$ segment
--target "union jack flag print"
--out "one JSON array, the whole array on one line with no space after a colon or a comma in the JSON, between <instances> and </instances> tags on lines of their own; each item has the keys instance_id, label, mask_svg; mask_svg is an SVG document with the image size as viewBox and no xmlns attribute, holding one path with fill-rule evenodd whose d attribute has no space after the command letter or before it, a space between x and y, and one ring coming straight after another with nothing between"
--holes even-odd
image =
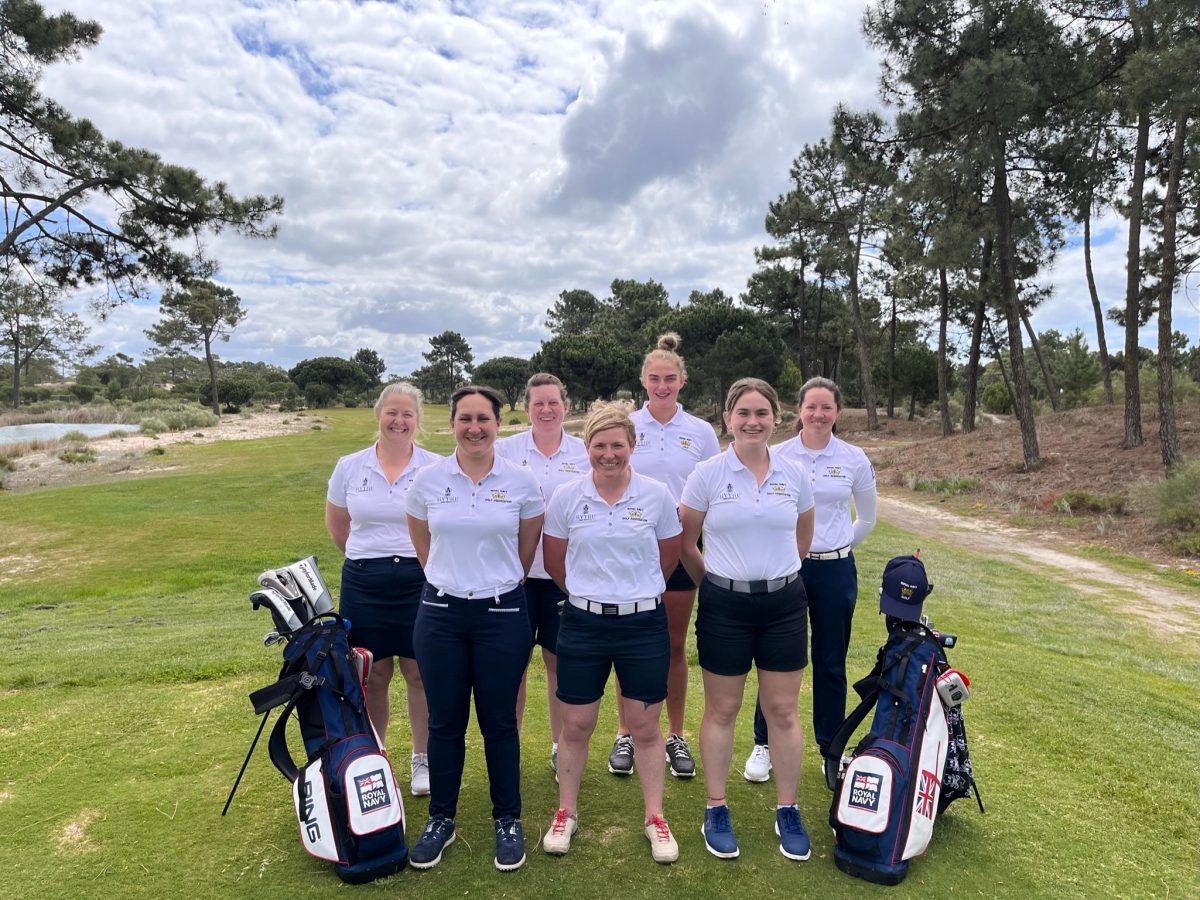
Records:
<instances>
[{"instance_id":1,"label":"union jack flag print","mask_svg":"<svg viewBox=\"0 0 1200 900\"><path fill-rule=\"evenodd\" d=\"M916 813L929 819L933 819L936 805L936 790L941 785L936 775L928 770L922 770L920 778L919 788L916 803Z\"/></svg>"}]
</instances>

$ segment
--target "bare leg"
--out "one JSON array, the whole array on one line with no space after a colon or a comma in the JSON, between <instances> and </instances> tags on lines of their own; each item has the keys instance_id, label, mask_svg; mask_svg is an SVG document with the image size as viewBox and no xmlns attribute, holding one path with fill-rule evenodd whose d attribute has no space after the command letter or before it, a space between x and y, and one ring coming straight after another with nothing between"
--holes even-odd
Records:
<instances>
[{"instance_id":1,"label":"bare leg","mask_svg":"<svg viewBox=\"0 0 1200 900\"><path fill-rule=\"evenodd\" d=\"M412 736L412 752L422 754L427 753L428 737L428 707L423 682L415 659L399 657L400 669L406 683L409 722Z\"/></svg>"},{"instance_id":2,"label":"bare leg","mask_svg":"<svg viewBox=\"0 0 1200 900\"><path fill-rule=\"evenodd\" d=\"M640 701L623 699L626 717L634 743L636 770L642 789L646 818L653 816L663 816L663 786L665 775L665 746L660 722L662 703L653 704L648 706Z\"/></svg>"},{"instance_id":3,"label":"bare leg","mask_svg":"<svg viewBox=\"0 0 1200 900\"><path fill-rule=\"evenodd\" d=\"M389 686L394 672L394 663L392 657L374 659L367 678L367 689L365 705L369 716L382 744L386 744L386 733L390 716Z\"/></svg>"},{"instance_id":4,"label":"bare leg","mask_svg":"<svg viewBox=\"0 0 1200 900\"><path fill-rule=\"evenodd\" d=\"M663 594L663 601L666 607L670 642L670 662L668 676L668 692L666 700L669 733L683 736L688 678L688 662L686 654L686 641L695 600L695 590L670 591Z\"/></svg>"},{"instance_id":5,"label":"bare leg","mask_svg":"<svg viewBox=\"0 0 1200 900\"><path fill-rule=\"evenodd\" d=\"M581 705L562 703L561 708L562 723L559 741L558 769L559 793L559 807L574 812L577 808L579 790L588 755L588 743L596 725L600 703L599 699L593 703Z\"/></svg>"},{"instance_id":6,"label":"bare leg","mask_svg":"<svg viewBox=\"0 0 1200 900\"><path fill-rule=\"evenodd\" d=\"M557 655L544 647L542 653L546 674L548 710L552 741L558 744L562 729L562 705L556 696L557 686Z\"/></svg>"},{"instance_id":7,"label":"bare leg","mask_svg":"<svg viewBox=\"0 0 1200 900\"><path fill-rule=\"evenodd\" d=\"M804 671L776 672L759 670L759 694L761 707L768 724L770 739L771 759L774 769L779 805L794 805L797 800L797 790L804 750L804 733L798 722L796 713L798 696Z\"/></svg>"},{"instance_id":8,"label":"bare leg","mask_svg":"<svg viewBox=\"0 0 1200 900\"><path fill-rule=\"evenodd\" d=\"M725 805L728 772L731 760L736 718L741 705L747 676L721 676L702 669L704 689L704 711L700 731L700 753L703 767L709 806Z\"/></svg>"}]
</instances>

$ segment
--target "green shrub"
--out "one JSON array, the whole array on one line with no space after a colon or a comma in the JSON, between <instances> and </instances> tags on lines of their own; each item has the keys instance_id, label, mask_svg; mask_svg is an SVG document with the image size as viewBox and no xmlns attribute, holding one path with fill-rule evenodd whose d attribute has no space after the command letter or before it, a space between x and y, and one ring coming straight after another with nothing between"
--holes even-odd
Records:
<instances>
[{"instance_id":1,"label":"green shrub","mask_svg":"<svg viewBox=\"0 0 1200 900\"><path fill-rule=\"evenodd\" d=\"M1177 468L1163 481L1144 485L1138 489L1138 499L1152 517L1160 524L1175 528L1181 531L1200 532L1200 461L1193 461Z\"/></svg>"},{"instance_id":2,"label":"green shrub","mask_svg":"<svg viewBox=\"0 0 1200 900\"><path fill-rule=\"evenodd\" d=\"M162 446L156 446L148 449L146 453L147 456L162 456L166 454L166 448Z\"/></svg>"},{"instance_id":3,"label":"green shrub","mask_svg":"<svg viewBox=\"0 0 1200 900\"><path fill-rule=\"evenodd\" d=\"M507 423L509 425L522 425L522 420L518 417L513 416L509 419Z\"/></svg>"},{"instance_id":4,"label":"green shrub","mask_svg":"<svg viewBox=\"0 0 1200 900\"><path fill-rule=\"evenodd\" d=\"M1173 550L1180 555L1200 558L1200 533L1194 532L1189 532L1175 536L1169 543ZM2 482L0 482L0 488L2 488Z\"/></svg>"},{"instance_id":5,"label":"green shrub","mask_svg":"<svg viewBox=\"0 0 1200 900\"><path fill-rule=\"evenodd\" d=\"M90 403L96 394L96 390L93 386L81 384L72 384L68 389L71 395L79 402L83 404Z\"/></svg>"},{"instance_id":6,"label":"green shrub","mask_svg":"<svg viewBox=\"0 0 1200 900\"><path fill-rule=\"evenodd\" d=\"M1126 498L1120 495L1112 495L1098 496L1083 490L1070 490L1061 495L1054 503L1054 509L1060 512L1068 514L1083 512L1105 513L1119 515L1125 512Z\"/></svg>"},{"instance_id":7,"label":"green shrub","mask_svg":"<svg viewBox=\"0 0 1200 900\"><path fill-rule=\"evenodd\" d=\"M952 476L948 478L930 479L914 475L909 475L906 482L909 489L918 492L927 492L954 495L976 491L982 487L982 482L979 478L970 476Z\"/></svg>"},{"instance_id":8,"label":"green shrub","mask_svg":"<svg viewBox=\"0 0 1200 900\"><path fill-rule=\"evenodd\" d=\"M89 438L84 432L76 429L71 429L62 436L64 440L76 443L86 443Z\"/></svg>"},{"instance_id":9,"label":"green shrub","mask_svg":"<svg viewBox=\"0 0 1200 900\"><path fill-rule=\"evenodd\" d=\"M169 430L169 426L164 419L156 417L147 417L140 422L140 430L146 434L155 434Z\"/></svg>"},{"instance_id":10,"label":"green shrub","mask_svg":"<svg viewBox=\"0 0 1200 900\"><path fill-rule=\"evenodd\" d=\"M85 447L74 447L60 453L58 457L61 461L71 464L88 463L96 461L97 455L93 449Z\"/></svg>"},{"instance_id":11,"label":"green shrub","mask_svg":"<svg viewBox=\"0 0 1200 900\"><path fill-rule=\"evenodd\" d=\"M8 471L7 472L15 471L16 467L15 462L6 455L0 453L0 472Z\"/></svg>"},{"instance_id":12,"label":"green shrub","mask_svg":"<svg viewBox=\"0 0 1200 900\"><path fill-rule=\"evenodd\" d=\"M985 411L995 414L1009 414L1012 410L1012 401L1008 390L1003 382L992 382L983 392L980 402Z\"/></svg>"}]
</instances>

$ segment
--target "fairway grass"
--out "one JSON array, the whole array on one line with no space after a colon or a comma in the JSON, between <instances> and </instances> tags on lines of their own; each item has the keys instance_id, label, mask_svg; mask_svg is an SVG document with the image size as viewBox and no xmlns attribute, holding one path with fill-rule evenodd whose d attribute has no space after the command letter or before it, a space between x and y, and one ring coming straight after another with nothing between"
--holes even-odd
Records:
<instances>
[{"instance_id":1,"label":"fairway grass","mask_svg":"<svg viewBox=\"0 0 1200 900\"><path fill-rule=\"evenodd\" d=\"M881 525L858 554L860 597L848 669L852 680L866 674L885 635L875 600L884 561L919 545L936 588L925 606L937 625L960 636L949 659L972 679L965 719L987 814L960 800L939 821L931 847L897 888L878 888L844 875L832 865L829 800L814 757L805 761L799 804L814 845L810 861L790 863L775 849L773 784L750 785L731 772L728 796L743 855L736 861L720 861L706 853L699 831L705 799L703 779L667 781L664 807L682 850L677 865L656 867L643 834L637 779L618 780L604 768L616 723L610 698L604 702L580 799L580 830L567 857L548 858L538 845L558 798L548 759L544 672L535 654L522 741L524 816L529 862L515 874L496 873L483 749L472 725L456 842L440 867L354 888L340 885L329 866L307 856L299 846L288 786L259 747L228 816L219 813L258 723L245 695L275 679L280 651L260 644L271 623L247 603L258 572L316 552L336 594L340 561L323 528L325 483L338 456L369 444L375 430L370 410L332 410L328 428L286 437L175 448L160 470L134 480L0 496L0 612L9 648L0 660L0 896L31 898L96 897L282 898L342 896L631 897L1200 897L1196 855L1200 824L1200 648L1122 612L1119 597L1092 597L997 559L954 550L924 536ZM389 745L401 785L408 785L408 732L400 689L394 687ZM695 751L703 696L693 643L687 725ZM738 727L733 766L739 768L751 745L752 677ZM406 797L410 843L425 820L427 800ZM805 684L799 711L811 742L811 694ZM447 453L449 435L429 434L425 446Z\"/></svg>"}]
</instances>

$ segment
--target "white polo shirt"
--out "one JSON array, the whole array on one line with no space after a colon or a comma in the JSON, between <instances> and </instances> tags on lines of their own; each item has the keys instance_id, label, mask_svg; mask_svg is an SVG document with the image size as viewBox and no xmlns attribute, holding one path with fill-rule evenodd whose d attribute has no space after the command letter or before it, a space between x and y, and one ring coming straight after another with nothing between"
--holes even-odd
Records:
<instances>
[{"instance_id":1,"label":"white polo shirt","mask_svg":"<svg viewBox=\"0 0 1200 900\"><path fill-rule=\"evenodd\" d=\"M627 603L660 596L666 587L661 570L658 541L676 536L681 530L676 504L663 483L634 472L624 495L611 506L598 494L591 473L560 486L549 502L544 529L546 535L567 540L566 583L569 594L604 603Z\"/></svg>"},{"instance_id":2,"label":"white polo shirt","mask_svg":"<svg viewBox=\"0 0 1200 900\"><path fill-rule=\"evenodd\" d=\"M437 589L458 597L496 596L515 588L525 576L518 554L519 521L543 515L545 507L540 488L531 473L496 455L492 470L477 484L462 472L454 453L420 470L407 496L407 513L428 523L432 543L424 572L427 581Z\"/></svg>"},{"instance_id":3,"label":"white polo shirt","mask_svg":"<svg viewBox=\"0 0 1200 900\"><path fill-rule=\"evenodd\" d=\"M828 445L820 452L807 449L798 435L774 448L779 455L797 462L808 475L816 503L816 520L811 552L827 552L848 546L857 547L873 529L876 519L876 482L874 470L865 453L859 448L831 435ZM851 517L851 498L854 502L855 521Z\"/></svg>"},{"instance_id":4,"label":"white polo shirt","mask_svg":"<svg viewBox=\"0 0 1200 900\"><path fill-rule=\"evenodd\" d=\"M346 558L356 560L395 556L415 557L415 551L408 532L405 499L419 469L443 457L415 445L408 465L394 482L389 482L377 458L376 445L342 457L337 462L328 484L326 500L335 506L347 509L350 515L350 530L345 549Z\"/></svg>"},{"instance_id":5,"label":"white polo shirt","mask_svg":"<svg viewBox=\"0 0 1200 900\"><path fill-rule=\"evenodd\" d=\"M537 449L531 429L499 440L495 444L496 453L531 472L540 484L544 497L548 502L559 485L590 472L590 463L586 447L582 440L563 431L559 449L548 458ZM545 579L550 577L544 568L542 547L540 542L528 577Z\"/></svg>"},{"instance_id":6,"label":"white polo shirt","mask_svg":"<svg viewBox=\"0 0 1200 900\"><path fill-rule=\"evenodd\" d=\"M801 514L813 508L814 501L807 474L795 463L769 451L769 471L760 486L753 473L740 462L731 444L724 453L700 463L687 480L681 501L682 505L704 514L704 557L706 570L714 575L737 580L777 579L798 572L801 562L796 541L796 522Z\"/></svg>"},{"instance_id":7,"label":"white polo shirt","mask_svg":"<svg viewBox=\"0 0 1200 900\"><path fill-rule=\"evenodd\" d=\"M698 463L719 453L720 447L715 431L709 423L685 412L680 404L676 403L676 413L666 425L658 422L649 411L648 403L630 415L636 430L636 439L632 461L639 473L667 484L673 498L678 501L688 476Z\"/></svg>"}]
</instances>

